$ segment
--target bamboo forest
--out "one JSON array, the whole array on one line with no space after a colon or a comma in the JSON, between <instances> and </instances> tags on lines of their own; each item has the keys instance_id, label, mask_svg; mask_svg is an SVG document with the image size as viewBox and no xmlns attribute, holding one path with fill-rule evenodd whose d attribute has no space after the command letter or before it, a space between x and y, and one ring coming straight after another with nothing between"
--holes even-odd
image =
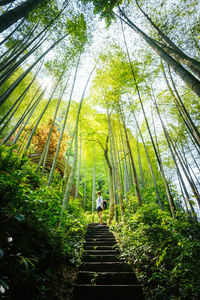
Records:
<instances>
[{"instance_id":1,"label":"bamboo forest","mask_svg":"<svg viewBox=\"0 0 200 300\"><path fill-rule=\"evenodd\" d=\"M0 298L14 300L82 300L195 300L200 298L200 92L200 1L193 0L0 0L0 210Z\"/></svg>"}]
</instances>

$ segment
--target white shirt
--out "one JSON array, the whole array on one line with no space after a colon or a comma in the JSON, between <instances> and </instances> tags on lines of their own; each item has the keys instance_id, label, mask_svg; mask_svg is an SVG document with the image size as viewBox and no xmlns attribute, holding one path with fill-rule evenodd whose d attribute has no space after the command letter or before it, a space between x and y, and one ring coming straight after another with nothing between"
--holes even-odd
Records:
<instances>
[{"instance_id":1,"label":"white shirt","mask_svg":"<svg viewBox=\"0 0 200 300\"><path fill-rule=\"evenodd\" d=\"M100 205L101 208L103 206L101 205L103 202L102 196L101 196L97 198L96 203L97 204L96 207L97 209Z\"/></svg>"}]
</instances>

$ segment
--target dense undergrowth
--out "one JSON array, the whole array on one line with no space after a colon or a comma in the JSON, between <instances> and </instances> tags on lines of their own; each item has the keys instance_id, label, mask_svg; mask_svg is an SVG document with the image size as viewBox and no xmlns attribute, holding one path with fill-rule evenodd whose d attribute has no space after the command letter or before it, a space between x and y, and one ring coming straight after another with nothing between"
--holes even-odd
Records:
<instances>
[{"instance_id":1,"label":"dense undergrowth","mask_svg":"<svg viewBox=\"0 0 200 300\"><path fill-rule=\"evenodd\" d=\"M159 299L166 300L171 299L175 300L190 299L199 299L200 291L200 278L199 274L200 264L200 226L191 219L189 219L184 213L178 212L176 219L172 219L168 213L161 210L153 203L149 203L134 211L126 210L125 217L125 224L117 223L112 223L112 229L118 239L121 252L121 257L133 265L139 280L143 287L147 299ZM132 207L135 206L134 196L132 198Z\"/></svg>"},{"instance_id":2,"label":"dense undergrowth","mask_svg":"<svg viewBox=\"0 0 200 300\"><path fill-rule=\"evenodd\" d=\"M1 225L0 238L1 242L0 249L0 275L1 295L3 299L22 299L22 294L25 299L44 299L56 297L56 299L60 299L70 297L74 273L76 265L80 262L80 258L87 219L83 213L83 210L77 201L70 205L68 213L66 213L64 230L60 228L59 224L62 201L62 185L60 176L56 174L53 184L49 187L46 186L46 175L35 171L36 165L32 164L27 157L21 158L13 148L0 147L0 171Z\"/></svg>"},{"instance_id":3,"label":"dense undergrowth","mask_svg":"<svg viewBox=\"0 0 200 300\"><path fill-rule=\"evenodd\" d=\"M99 222L97 214L92 215L88 212L84 212L81 203L77 200L71 201L68 212L66 213L64 230L59 227L60 216L63 196L62 189L62 180L57 173L51 186L47 187L47 174L42 175L25 155L22 159L17 153L15 148L2 146L0 150L0 171L1 225L0 238L1 242L0 249L0 275L1 295L3 299L22 299L22 294L25 299L70 299L74 280L76 276L76 268L80 263L83 250L83 245L86 226L89 222ZM155 194L150 188L143 193L144 205L139 208L135 197L132 192L127 197L125 203L125 211L123 223L114 221L110 227L118 239L122 258L133 265L139 281L142 285L147 299L181 299L198 299L200 292L200 278L199 274L200 264L200 225L180 211L177 214L176 219L171 218L168 207L165 211L160 210L155 202ZM104 222L107 221L109 211L104 211Z\"/></svg>"}]
</instances>

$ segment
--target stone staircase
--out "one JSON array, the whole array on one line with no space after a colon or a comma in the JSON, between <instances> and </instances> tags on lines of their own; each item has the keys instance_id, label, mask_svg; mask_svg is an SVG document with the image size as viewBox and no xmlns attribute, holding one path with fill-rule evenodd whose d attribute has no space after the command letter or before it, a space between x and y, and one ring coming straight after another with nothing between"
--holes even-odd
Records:
<instances>
[{"instance_id":1,"label":"stone staircase","mask_svg":"<svg viewBox=\"0 0 200 300\"><path fill-rule=\"evenodd\" d=\"M130 265L119 260L118 256L119 252L115 246L116 242L114 235L109 231L109 227L105 225L100 227L98 224L93 223L88 225L88 228L86 234L86 242L84 246L85 252L82 258L82 264L79 269L76 283L73 294L73 300L79 300L83 299L88 300L127 300L131 299L134 300L142 300L143 298L141 286L140 287L137 283L136 277Z\"/></svg>"}]
</instances>

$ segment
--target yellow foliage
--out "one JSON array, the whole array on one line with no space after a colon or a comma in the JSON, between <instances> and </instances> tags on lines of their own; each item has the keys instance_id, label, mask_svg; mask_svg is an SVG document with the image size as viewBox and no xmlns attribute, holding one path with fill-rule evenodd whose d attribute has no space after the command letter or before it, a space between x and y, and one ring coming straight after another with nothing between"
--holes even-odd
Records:
<instances>
[{"instance_id":1,"label":"yellow foliage","mask_svg":"<svg viewBox=\"0 0 200 300\"><path fill-rule=\"evenodd\" d=\"M35 151L41 153L42 153L43 150L45 146L46 140L47 142L49 132L53 121L52 119L49 119L49 122L41 127L37 129L35 135L33 136L32 143L35 147ZM53 128L50 141L48 153L50 155L55 155L59 139L60 135L60 131L58 131L58 129L56 125L54 125ZM67 148L68 143L69 139L70 139L68 134L66 133L64 133L60 147L59 153L59 157L61 160Z\"/></svg>"}]
</instances>

